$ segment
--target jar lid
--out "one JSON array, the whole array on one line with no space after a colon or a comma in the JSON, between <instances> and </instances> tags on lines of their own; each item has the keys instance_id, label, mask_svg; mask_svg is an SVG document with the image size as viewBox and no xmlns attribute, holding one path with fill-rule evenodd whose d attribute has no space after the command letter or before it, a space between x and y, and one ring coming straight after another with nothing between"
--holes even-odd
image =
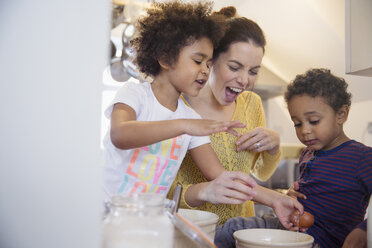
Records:
<instances>
[{"instance_id":1,"label":"jar lid","mask_svg":"<svg viewBox=\"0 0 372 248\"><path fill-rule=\"evenodd\" d=\"M217 247L211 239L201 230L195 225L185 218L180 215L176 212L172 213L166 211L173 224L187 237L191 240L197 243L200 247L205 248L217 248Z\"/></svg>"}]
</instances>

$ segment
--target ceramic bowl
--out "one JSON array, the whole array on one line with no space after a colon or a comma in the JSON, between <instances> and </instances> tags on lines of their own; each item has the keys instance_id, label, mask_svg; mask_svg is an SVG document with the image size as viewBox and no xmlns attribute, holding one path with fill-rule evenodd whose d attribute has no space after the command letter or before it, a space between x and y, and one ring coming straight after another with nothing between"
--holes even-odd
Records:
<instances>
[{"instance_id":1,"label":"ceramic bowl","mask_svg":"<svg viewBox=\"0 0 372 248\"><path fill-rule=\"evenodd\" d=\"M179 209L178 214L185 218L195 225L207 236L213 241L214 239L217 224L219 217L215 214L210 212L198 210L184 209ZM174 239L174 248L185 248L196 247L196 244L180 231L176 228Z\"/></svg>"},{"instance_id":2,"label":"ceramic bowl","mask_svg":"<svg viewBox=\"0 0 372 248\"><path fill-rule=\"evenodd\" d=\"M258 248L281 247L286 247L307 248L311 248L314 241L313 237L309 235L304 233L284 230L272 229L246 229L237 231L233 234L237 244L237 248Z\"/></svg>"}]
</instances>

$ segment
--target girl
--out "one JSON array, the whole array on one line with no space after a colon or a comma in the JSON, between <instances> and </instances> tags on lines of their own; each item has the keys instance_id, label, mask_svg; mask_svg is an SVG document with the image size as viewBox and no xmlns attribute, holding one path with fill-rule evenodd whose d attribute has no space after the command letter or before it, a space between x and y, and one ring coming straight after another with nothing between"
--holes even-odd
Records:
<instances>
[{"instance_id":1,"label":"girl","mask_svg":"<svg viewBox=\"0 0 372 248\"><path fill-rule=\"evenodd\" d=\"M114 194L124 194L128 195L141 192L149 192L167 194L187 150L189 150L191 155L206 178L210 180L215 178L224 171L215 154L209 145L209 137L200 137L214 133L224 131L237 135L233 128L240 128L245 126L239 122L203 120L178 97L183 93L193 96L197 95L208 79L213 50L224 33L223 17L216 15L210 15L212 8L212 3L182 3L178 1L172 2L154 3L153 8L148 9L146 16L138 21L138 35L131 43L136 53L135 62L141 72L153 78L152 83L145 82L140 84L127 82L117 93L116 97L106 111L107 117L111 118L111 128L105 139L106 161L104 184L105 190L109 197ZM250 199L255 192L251 189L257 184L245 173L235 173L230 180L234 188L230 195L234 196L234 192L239 191L239 198ZM233 179L240 179L244 184L233 181Z\"/></svg>"}]
</instances>

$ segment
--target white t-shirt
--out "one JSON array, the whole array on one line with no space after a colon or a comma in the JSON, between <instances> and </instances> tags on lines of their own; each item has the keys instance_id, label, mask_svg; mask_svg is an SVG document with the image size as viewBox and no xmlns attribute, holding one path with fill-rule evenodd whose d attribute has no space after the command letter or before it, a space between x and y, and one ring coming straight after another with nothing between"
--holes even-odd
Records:
<instances>
[{"instance_id":1,"label":"white t-shirt","mask_svg":"<svg viewBox=\"0 0 372 248\"><path fill-rule=\"evenodd\" d=\"M109 197L116 194L129 195L142 192L167 194L177 173L181 163L187 151L188 150L210 142L209 136L196 137L198 136L183 135L140 148L124 150L116 148L112 143L110 137L110 131L108 130L103 142L105 150L104 189ZM114 103L122 103L126 104L135 110L137 121L154 121L186 118L191 119L201 118L194 110L189 107L179 98L178 103L177 110L174 112L161 105L157 100L152 91L151 84L147 82L143 83L126 82L118 91L115 97L105 112L105 116L110 119Z\"/></svg>"}]
</instances>

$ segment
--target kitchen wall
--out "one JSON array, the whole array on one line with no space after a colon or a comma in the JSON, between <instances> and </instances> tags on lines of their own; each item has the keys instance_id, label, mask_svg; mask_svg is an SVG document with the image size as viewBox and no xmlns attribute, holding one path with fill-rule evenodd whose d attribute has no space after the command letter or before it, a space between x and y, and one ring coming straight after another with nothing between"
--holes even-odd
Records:
<instances>
[{"instance_id":1,"label":"kitchen wall","mask_svg":"<svg viewBox=\"0 0 372 248\"><path fill-rule=\"evenodd\" d=\"M0 248L101 248L101 225L103 210L103 194L101 190L101 169L103 161L100 145L100 107L102 87L102 72L108 61L110 18L110 2L99 0L46 0L1 0L0 5L0 117Z\"/></svg>"},{"instance_id":2,"label":"kitchen wall","mask_svg":"<svg viewBox=\"0 0 372 248\"><path fill-rule=\"evenodd\" d=\"M363 23L363 25L354 25L350 27L346 25L347 2L351 1L355 4L367 4L363 11L368 12L372 5L370 1L348 0L344 1L336 0L306 0L302 1L290 0L262 0L258 1L252 0L241 1L237 0L215 0L215 9L218 10L224 6L232 5L237 7L238 13L257 22L265 32L267 43L263 64L265 71L269 71L278 78L278 82L290 82L297 74L302 73L311 68L329 68L335 75L345 78L349 85L349 90L353 94L351 111L348 120L345 125L345 130L349 137L371 145L371 135L367 131L368 124L372 122L372 116L371 112L372 106L372 77L346 74L346 66L351 61L346 61L347 47L347 35L351 33L357 33L362 36L354 39L355 44L361 44L366 41L370 40L371 34L368 24L370 20L369 15L364 22L361 14L357 23ZM278 96L265 101L264 105L269 126L281 133L281 142L286 143L294 143L298 142L282 96ZM358 50L357 56L361 54L371 62L372 56L370 46L366 49ZM268 82L260 82L260 77L257 83L275 85L274 77L270 77ZM352 57L356 61L363 58ZM345 32L347 28L353 29Z\"/></svg>"},{"instance_id":3,"label":"kitchen wall","mask_svg":"<svg viewBox=\"0 0 372 248\"><path fill-rule=\"evenodd\" d=\"M344 126L344 130L348 137L361 142L372 147L372 116L371 112L372 106L372 99L356 102L352 102L352 104L348 120ZM296 143L300 144L296 136L294 127L287 110L286 104L282 96L278 96L264 101L264 107L266 112L267 126L273 129L280 133L281 137L281 141L283 144L290 143ZM358 94L358 90L356 89L352 90L352 95ZM371 83L370 92L372 92L372 81Z\"/></svg>"}]
</instances>

